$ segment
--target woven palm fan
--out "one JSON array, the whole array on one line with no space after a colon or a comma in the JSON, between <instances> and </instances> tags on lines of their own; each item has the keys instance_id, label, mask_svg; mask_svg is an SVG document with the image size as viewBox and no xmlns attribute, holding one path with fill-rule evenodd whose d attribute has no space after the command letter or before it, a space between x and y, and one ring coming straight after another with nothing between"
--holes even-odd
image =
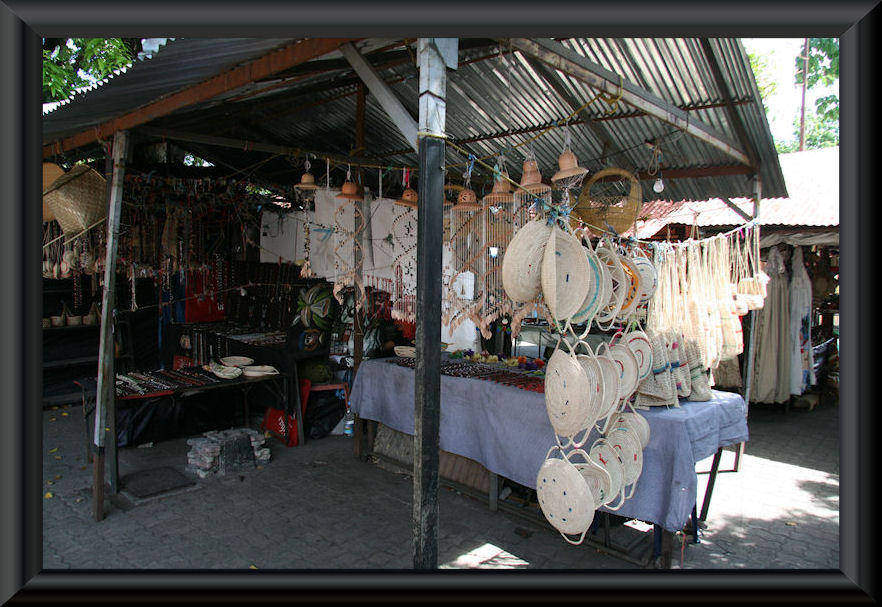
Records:
<instances>
[{"instance_id":1,"label":"woven palm fan","mask_svg":"<svg viewBox=\"0 0 882 607\"><path fill-rule=\"evenodd\" d=\"M572 544L581 544L594 518L596 499L592 492L588 483L579 471L560 450L562 457L550 457L555 446L548 454L538 473L536 483L537 498L541 509L549 523L559 531L566 541ZM579 535L578 540L572 540L566 535Z\"/></svg>"},{"instance_id":2,"label":"woven palm fan","mask_svg":"<svg viewBox=\"0 0 882 607\"><path fill-rule=\"evenodd\" d=\"M44 201L61 227L63 234L68 235L79 233L106 216L106 180L96 171L84 163L75 166L68 172L58 177L44 192Z\"/></svg>"},{"instance_id":3,"label":"woven palm fan","mask_svg":"<svg viewBox=\"0 0 882 607\"><path fill-rule=\"evenodd\" d=\"M604 229L611 229L620 234L631 228L635 223L642 206L642 188L638 179L630 172L620 168L610 167L595 173L585 185L572 212L574 216L586 223ZM625 180L624 186L621 179Z\"/></svg>"},{"instance_id":4,"label":"woven palm fan","mask_svg":"<svg viewBox=\"0 0 882 607\"><path fill-rule=\"evenodd\" d=\"M541 279L543 295L553 317L562 322L579 312L591 285L590 284L591 276L582 245L572 234L554 226L544 252L541 271Z\"/></svg>"}]
</instances>

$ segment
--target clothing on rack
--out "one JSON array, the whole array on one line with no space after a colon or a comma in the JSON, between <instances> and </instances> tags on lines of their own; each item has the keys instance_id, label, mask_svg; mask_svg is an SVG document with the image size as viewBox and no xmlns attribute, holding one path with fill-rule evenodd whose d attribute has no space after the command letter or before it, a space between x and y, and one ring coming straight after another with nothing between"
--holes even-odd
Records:
<instances>
[{"instance_id":1,"label":"clothing on rack","mask_svg":"<svg viewBox=\"0 0 882 607\"><path fill-rule=\"evenodd\" d=\"M791 360L790 337L790 304L789 283L781 251L777 246L770 249L765 270L770 277L764 307L759 312L757 320L756 357L753 374L751 398L752 402L783 403L790 399L790 368Z\"/></svg>"},{"instance_id":2,"label":"clothing on rack","mask_svg":"<svg viewBox=\"0 0 882 607\"><path fill-rule=\"evenodd\" d=\"M794 395L801 395L807 386L815 383L812 360L810 335L812 302L812 284L804 263L802 250L801 246L795 246L791 261L790 300L790 351L791 355L790 372L790 393Z\"/></svg>"}]
</instances>

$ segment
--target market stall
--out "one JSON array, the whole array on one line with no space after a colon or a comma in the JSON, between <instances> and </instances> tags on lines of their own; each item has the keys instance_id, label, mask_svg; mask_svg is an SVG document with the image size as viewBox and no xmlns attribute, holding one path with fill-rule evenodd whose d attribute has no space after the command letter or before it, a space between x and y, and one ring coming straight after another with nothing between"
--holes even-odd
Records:
<instances>
[{"instance_id":1,"label":"market stall","mask_svg":"<svg viewBox=\"0 0 882 607\"><path fill-rule=\"evenodd\" d=\"M164 351L207 367L218 376L234 373L221 360L233 341L268 348L285 332L285 350L332 354L332 343L346 344L354 373L353 404L358 413L414 434L415 567L434 567L436 554L438 442L536 490L546 519L572 543L580 543L598 510L630 513L675 531L695 504L694 462L731 442L747 439L742 400L710 391L710 372L739 352L740 316L763 305L767 277L759 266L757 222L747 221L729 233L699 241L657 246L621 236L639 217L646 182L662 182L667 194L695 200L719 193L759 197L760 185L773 195L786 194L746 56L736 40L714 40L514 39L507 41L433 38L416 41L327 39L260 41L174 41L166 53L130 70L92 97L48 116L44 156L71 165L91 154L111 158L103 138L114 137L113 158L104 168L110 210L81 228L106 221L105 255L95 430L96 478L100 479L106 427L114 428L113 314L117 280L136 289L140 273L157 283L158 326L185 323L173 337L159 332ZM142 147L179 148L214 164L220 181L183 186L176 177L161 176L128 152L128 128ZM510 356L512 341L528 325L544 325L552 336L550 356L527 362ZM77 245L52 252L52 235L46 234L46 273L75 260ZM127 93L153 78L158 80L156 98L134 106L126 102ZM394 348L401 357L413 357L413 370L363 356L388 356ZM549 478L568 483L574 493L565 501L542 485ZM664 70L681 72L679 98L671 100ZM349 327L333 340L329 315L337 308ZM450 361L459 359L466 377L440 377ZM507 410L523 417L519 435L508 420L493 417ZM647 70L632 71L632 53L650 56ZM249 278L235 276L237 263L258 263ZM502 366L485 372L492 382L467 377L485 365ZM195 55L206 61L199 73L185 69ZM707 82L692 88L686 74L703 74ZM91 111L103 107L117 117L110 123ZM297 114L321 105L322 120ZM169 69L183 76L172 85L162 77Z\"/></svg>"}]
</instances>

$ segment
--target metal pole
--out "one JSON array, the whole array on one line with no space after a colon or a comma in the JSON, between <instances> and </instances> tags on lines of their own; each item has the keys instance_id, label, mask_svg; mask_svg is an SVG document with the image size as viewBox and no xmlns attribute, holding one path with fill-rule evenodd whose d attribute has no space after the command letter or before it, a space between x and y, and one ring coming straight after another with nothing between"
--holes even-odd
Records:
<instances>
[{"instance_id":1,"label":"metal pole","mask_svg":"<svg viewBox=\"0 0 882 607\"><path fill-rule=\"evenodd\" d=\"M415 569L436 569L437 565L440 404L440 350L443 217L443 168L445 149L444 139L446 100L446 75L444 49L457 48L456 39L442 39L420 38L418 42L418 59L420 76L419 121L419 171L417 251L416 346L413 529L413 561Z\"/></svg>"},{"instance_id":2,"label":"metal pole","mask_svg":"<svg viewBox=\"0 0 882 607\"><path fill-rule=\"evenodd\" d=\"M124 173L128 144L128 131L118 131L114 134L113 147L113 165L108 208L106 253L100 330L98 379L94 431L95 454L93 476L93 513L96 520L103 520L105 429L108 419L108 410L114 408L115 388L115 348L113 334L115 295L116 266ZM116 437L114 433L110 438L115 451ZM112 411L109 420L113 421Z\"/></svg>"}]
</instances>

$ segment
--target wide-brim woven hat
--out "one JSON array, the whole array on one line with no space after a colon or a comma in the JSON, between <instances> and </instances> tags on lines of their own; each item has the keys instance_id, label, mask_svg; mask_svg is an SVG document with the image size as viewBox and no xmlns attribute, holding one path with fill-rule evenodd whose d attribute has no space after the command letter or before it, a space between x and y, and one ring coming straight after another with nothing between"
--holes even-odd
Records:
<instances>
[{"instance_id":1,"label":"wide-brim woven hat","mask_svg":"<svg viewBox=\"0 0 882 607\"><path fill-rule=\"evenodd\" d=\"M559 166L559 170L552 176L551 181L555 183L574 177L585 175L589 170L579 166L576 156L568 147L559 157L558 162Z\"/></svg>"},{"instance_id":2,"label":"wide-brim woven hat","mask_svg":"<svg viewBox=\"0 0 882 607\"><path fill-rule=\"evenodd\" d=\"M601 309L598 313L598 321L605 323L611 322L618 315L625 297L625 274L621 266L618 253L607 247L598 247L597 254L601 261L605 263L610 276L610 287L606 304Z\"/></svg>"},{"instance_id":3,"label":"wide-brim woven hat","mask_svg":"<svg viewBox=\"0 0 882 607\"><path fill-rule=\"evenodd\" d=\"M638 392L636 404L640 406L665 406L670 404L671 398L676 399L676 391L672 385L668 360L666 343L661 335L655 334L649 336L652 352L652 372L638 384Z\"/></svg>"},{"instance_id":4,"label":"wide-brim woven hat","mask_svg":"<svg viewBox=\"0 0 882 607\"><path fill-rule=\"evenodd\" d=\"M610 479L610 488L608 493L604 498L604 505L609 505L622 491L624 487L624 466L617 451L602 438L594 444L589 452L589 457L597 464L605 469L609 475Z\"/></svg>"},{"instance_id":5,"label":"wide-brim woven hat","mask_svg":"<svg viewBox=\"0 0 882 607\"><path fill-rule=\"evenodd\" d=\"M582 429L592 426L595 423L599 416L603 402L603 380L601 368L595 357L584 355L577 355L577 359L582 367L588 381L589 411Z\"/></svg>"},{"instance_id":6,"label":"wide-brim woven hat","mask_svg":"<svg viewBox=\"0 0 882 607\"><path fill-rule=\"evenodd\" d=\"M64 234L73 234L81 232L106 216L107 206L106 180L103 176L86 164L79 164L53 181L49 188L44 191L43 199L60 226Z\"/></svg>"},{"instance_id":7,"label":"wide-brim woven hat","mask_svg":"<svg viewBox=\"0 0 882 607\"><path fill-rule=\"evenodd\" d=\"M571 535L584 534L592 523L595 509L595 499L586 480L575 466L567 460L555 457L546 459L541 467L537 476L536 486L538 502L548 522L561 533Z\"/></svg>"},{"instance_id":8,"label":"wide-brim woven hat","mask_svg":"<svg viewBox=\"0 0 882 607\"><path fill-rule=\"evenodd\" d=\"M345 181L341 188L341 192L334 197L336 198L354 200L359 201L363 200L363 195L359 192L359 188L357 184L350 181Z\"/></svg>"},{"instance_id":9,"label":"wide-brim woven hat","mask_svg":"<svg viewBox=\"0 0 882 607\"><path fill-rule=\"evenodd\" d=\"M618 364L620 371L620 378L618 395L621 400L628 400L638 387L639 367L635 355L627 344L620 342L610 347L610 357Z\"/></svg>"},{"instance_id":10,"label":"wide-brim woven hat","mask_svg":"<svg viewBox=\"0 0 882 607\"><path fill-rule=\"evenodd\" d=\"M644 416L632 411L624 411L616 415L612 428L613 430L621 426L636 434L639 438L643 449L648 445L650 437L650 427Z\"/></svg>"},{"instance_id":11,"label":"wide-brim woven hat","mask_svg":"<svg viewBox=\"0 0 882 607\"><path fill-rule=\"evenodd\" d=\"M615 409L619 401L619 396L620 370L618 364L608 354L600 354L600 348L598 348L597 359L602 371L603 383L603 405L600 412L599 418L604 418L610 415Z\"/></svg>"},{"instance_id":12,"label":"wide-brim woven hat","mask_svg":"<svg viewBox=\"0 0 882 607\"><path fill-rule=\"evenodd\" d=\"M637 481L642 471L643 463L643 452L642 445L639 438L636 433L622 427L618 427L609 433L606 437L607 442L620 452L625 473L624 476L624 485L631 485Z\"/></svg>"},{"instance_id":13,"label":"wide-brim woven hat","mask_svg":"<svg viewBox=\"0 0 882 607\"><path fill-rule=\"evenodd\" d=\"M552 426L557 436L572 437L585 428L586 422L592 411L589 380L576 358L558 349L551 356L546 366L544 386L546 409Z\"/></svg>"},{"instance_id":14,"label":"wide-brim woven hat","mask_svg":"<svg viewBox=\"0 0 882 607\"><path fill-rule=\"evenodd\" d=\"M638 380L642 380L648 376L652 370L652 346L647 335L643 331L635 330L628 333L623 337L622 341L628 345L634 355L638 365Z\"/></svg>"},{"instance_id":15,"label":"wide-brim woven hat","mask_svg":"<svg viewBox=\"0 0 882 607\"><path fill-rule=\"evenodd\" d=\"M571 322L579 324L587 322L591 322L605 301L604 296L604 277L601 266L603 265L589 247L583 247L588 264L590 277L589 288L585 298L579 311L571 317Z\"/></svg>"},{"instance_id":16,"label":"wide-brim woven hat","mask_svg":"<svg viewBox=\"0 0 882 607\"><path fill-rule=\"evenodd\" d=\"M541 270L541 282L544 298L553 318L560 321L570 318L579 310L589 290L591 278L587 261L581 243L575 237L554 225L543 255Z\"/></svg>"},{"instance_id":17,"label":"wide-brim woven hat","mask_svg":"<svg viewBox=\"0 0 882 607\"><path fill-rule=\"evenodd\" d=\"M305 172L302 176L300 182L294 187L298 189L310 191L318 189L314 176L310 172Z\"/></svg>"},{"instance_id":18,"label":"wide-brim woven hat","mask_svg":"<svg viewBox=\"0 0 882 607\"><path fill-rule=\"evenodd\" d=\"M655 293L658 283L658 274L654 264L651 260L644 256L638 255L632 260L640 275L640 292L638 296L638 303L643 304L649 302Z\"/></svg>"},{"instance_id":19,"label":"wide-brim woven hat","mask_svg":"<svg viewBox=\"0 0 882 607\"><path fill-rule=\"evenodd\" d=\"M552 231L551 227L544 220L538 219L529 222L519 229L510 242L504 253L501 270L504 289L509 299L515 302L522 303L531 301L539 295L541 288L541 274L544 251Z\"/></svg>"},{"instance_id":20,"label":"wide-brim woven hat","mask_svg":"<svg viewBox=\"0 0 882 607\"><path fill-rule=\"evenodd\" d=\"M639 271L633 263L633 260L626 255L620 255L619 260L621 264L625 280L625 290L622 305L618 314L617 318L623 321L627 320L635 311L639 303L639 296L641 288Z\"/></svg>"}]
</instances>

